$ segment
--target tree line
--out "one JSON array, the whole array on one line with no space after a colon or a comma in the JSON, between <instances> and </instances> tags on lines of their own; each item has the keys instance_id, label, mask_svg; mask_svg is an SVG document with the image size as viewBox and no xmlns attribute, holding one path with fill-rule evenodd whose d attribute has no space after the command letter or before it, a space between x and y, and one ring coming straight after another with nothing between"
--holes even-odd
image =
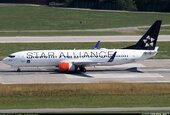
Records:
<instances>
[{"instance_id":1,"label":"tree line","mask_svg":"<svg viewBox=\"0 0 170 115\"><path fill-rule=\"evenodd\" d=\"M170 0L0 0L1 3L21 3L34 4L49 5L54 2L56 7L58 2L59 4L60 2L60 6L66 7L81 8L101 9L114 10L120 10L137 11L148 11L165 12L170 12Z\"/></svg>"},{"instance_id":2,"label":"tree line","mask_svg":"<svg viewBox=\"0 0 170 115\"><path fill-rule=\"evenodd\" d=\"M34 4L47 5L49 4L50 0L0 0L0 3L17 3L30 4Z\"/></svg>"}]
</instances>

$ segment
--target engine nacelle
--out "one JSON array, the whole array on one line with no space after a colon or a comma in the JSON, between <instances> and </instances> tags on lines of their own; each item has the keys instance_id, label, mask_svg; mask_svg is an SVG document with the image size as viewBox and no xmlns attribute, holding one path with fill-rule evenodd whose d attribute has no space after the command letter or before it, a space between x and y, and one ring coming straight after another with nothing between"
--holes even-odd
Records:
<instances>
[{"instance_id":1,"label":"engine nacelle","mask_svg":"<svg viewBox=\"0 0 170 115\"><path fill-rule=\"evenodd\" d=\"M70 63L60 63L59 66L60 71L75 71L75 67L76 68L74 64Z\"/></svg>"}]
</instances>

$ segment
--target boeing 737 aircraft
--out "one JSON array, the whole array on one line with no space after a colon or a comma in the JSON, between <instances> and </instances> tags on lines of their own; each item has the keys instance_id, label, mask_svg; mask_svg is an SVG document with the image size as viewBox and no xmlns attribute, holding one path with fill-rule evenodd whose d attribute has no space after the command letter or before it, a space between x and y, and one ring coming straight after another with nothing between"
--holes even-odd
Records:
<instances>
[{"instance_id":1,"label":"boeing 737 aircraft","mask_svg":"<svg viewBox=\"0 0 170 115\"><path fill-rule=\"evenodd\" d=\"M60 72L61 71L77 71L86 72L85 66L86 67L87 66L110 65L115 65L124 64L146 59L156 55L157 53L158 47L155 47L156 45L157 40L162 20L156 20L152 25L136 44L122 49L106 49L104 48L98 49L99 41L93 49L77 50L76 49L72 50L38 50L22 51L14 53L10 55L2 60L5 64L11 65L12 68L16 68L19 72L21 67L37 67L50 66L54 66L59 67Z\"/></svg>"}]
</instances>

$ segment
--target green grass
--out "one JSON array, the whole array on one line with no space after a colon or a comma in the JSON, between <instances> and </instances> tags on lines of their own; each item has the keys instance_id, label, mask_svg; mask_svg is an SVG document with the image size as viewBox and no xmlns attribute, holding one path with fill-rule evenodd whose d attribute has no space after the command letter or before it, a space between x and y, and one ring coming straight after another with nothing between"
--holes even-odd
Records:
<instances>
[{"instance_id":1,"label":"green grass","mask_svg":"<svg viewBox=\"0 0 170 115\"><path fill-rule=\"evenodd\" d=\"M92 32L83 31L81 32L0 32L0 36L103 36L118 35L137 35L141 33L141 32L132 31L126 32L112 31Z\"/></svg>"},{"instance_id":2,"label":"green grass","mask_svg":"<svg viewBox=\"0 0 170 115\"><path fill-rule=\"evenodd\" d=\"M170 35L170 31L162 31L161 30L160 35Z\"/></svg>"},{"instance_id":3,"label":"green grass","mask_svg":"<svg viewBox=\"0 0 170 115\"><path fill-rule=\"evenodd\" d=\"M86 29L107 28L115 28L119 27L138 26L151 25L155 20L159 19L163 20L163 24L170 24L170 14L166 13L153 13L123 12L114 12L96 11L80 10L66 9L58 8L43 6L37 6L17 5L3 5L5 6L0 6L0 30L60 30L81 29ZM79 22L81 21L82 23Z\"/></svg>"},{"instance_id":4,"label":"green grass","mask_svg":"<svg viewBox=\"0 0 170 115\"><path fill-rule=\"evenodd\" d=\"M166 83L150 83L152 84L146 83L117 83L111 82L109 83L92 83L76 84L78 83L72 84L10 84L12 85L6 84L0 84L0 109L22 109L26 108L28 109L35 108L33 109L40 108L72 108L107 107L170 107L170 88L170 84Z\"/></svg>"},{"instance_id":5,"label":"green grass","mask_svg":"<svg viewBox=\"0 0 170 115\"><path fill-rule=\"evenodd\" d=\"M20 31L25 30L61 30L90 29L113 28L122 27L126 27L150 25L156 20L159 19L163 20L163 24L170 24L170 14L166 13L155 13L121 12L112 12L98 11L78 10L58 8L43 6L18 5L16 4L7 4L5 5L0 5L0 31L5 31L16 30ZM98 36L111 35L140 35L144 33L144 31L120 31L104 31L102 32L0 32L0 36L93 36L100 35ZM159 33L165 35L170 35L170 31L163 31ZM165 29L169 29L169 27L164 27Z\"/></svg>"},{"instance_id":6,"label":"green grass","mask_svg":"<svg viewBox=\"0 0 170 115\"><path fill-rule=\"evenodd\" d=\"M68 43L0 43L0 59L4 58L5 57L12 53L19 51L26 50L50 50L55 49L53 50L62 49L75 49L73 48L80 49L92 49L93 47L96 43L91 42L83 43L72 43L66 42ZM170 42L159 42L158 41L157 46L159 46L158 54L152 58L170 58ZM99 48L107 48L112 49L117 48L121 48L129 46L135 44L134 42L101 42L99 46Z\"/></svg>"},{"instance_id":7,"label":"green grass","mask_svg":"<svg viewBox=\"0 0 170 115\"><path fill-rule=\"evenodd\" d=\"M95 31L96 32L92 31L84 31L80 32L0 32L0 36L108 36L123 35L143 35L145 31L97 31L99 32ZM170 31L162 31L161 30L160 35L170 35Z\"/></svg>"},{"instance_id":8,"label":"green grass","mask_svg":"<svg viewBox=\"0 0 170 115\"><path fill-rule=\"evenodd\" d=\"M54 96L42 97L44 96L31 97L27 96L23 97L1 97L0 102L0 109L12 109L33 108L75 108L82 107L80 108L93 107L166 107L170 106L170 95L104 95L80 96L74 95L76 96L69 96L65 95L67 96Z\"/></svg>"},{"instance_id":9,"label":"green grass","mask_svg":"<svg viewBox=\"0 0 170 115\"><path fill-rule=\"evenodd\" d=\"M170 30L170 26L165 26L167 27L160 27L163 29Z\"/></svg>"},{"instance_id":10,"label":"green grass","mask_svg":"<svg viewBox=\"0 0 170 115\"><path fill-rule=\"evenodd\" d=\"M0 36L107 36L122 35L143 35L145 31L101 31L97 32L96 30L96 32L92 31L94 32L90 31L92 32L88 31L90 32L84 31L80 32L0 32ZM161 30L160 35L170 35L170 31L162 31Z\"/></svg>"}]
</instances>

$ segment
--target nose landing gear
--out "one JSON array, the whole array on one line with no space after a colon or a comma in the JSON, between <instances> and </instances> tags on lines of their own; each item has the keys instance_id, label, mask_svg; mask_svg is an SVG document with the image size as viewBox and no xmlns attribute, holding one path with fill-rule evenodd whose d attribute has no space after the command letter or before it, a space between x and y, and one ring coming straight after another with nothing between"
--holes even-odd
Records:
<instances>
[{"instance_id":1,"label":"nose landing gear","mask_svg":"<svg viewBox=\"0 0 170 115\"><path fill-rule=\"evenodd\" d=\"M18 67L17 72L21 72L21 69L19 68Z\"/></svg>"},{"instance_id":2,"label":"nose landing gear","mask_svg":"<svg viewBox=\"0 0 170 115\"><path fill-rule=\"evenodd\" d=\"M20 67L16 66L12 66L10 67L18 72L22 72L21 71Z\"/></svg>"}]
</instances>

